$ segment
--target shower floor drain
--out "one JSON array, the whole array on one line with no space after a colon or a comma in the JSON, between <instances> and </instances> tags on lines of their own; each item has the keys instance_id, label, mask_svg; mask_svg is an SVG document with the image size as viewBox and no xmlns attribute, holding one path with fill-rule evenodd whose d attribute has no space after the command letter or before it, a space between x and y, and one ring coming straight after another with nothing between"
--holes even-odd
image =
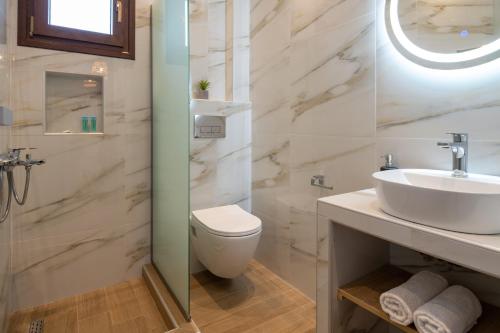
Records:
<instances>
[{"instance_id":1,"label":"shower floor drain","mask_svg":"<svg viewBox=\"0 0 500 333\"><path fill-rule=\"evenodd\" d=\"M31 321L28 333L41 333L43 332L44 320L42 319Z\"/></svg>"}]
</instances>

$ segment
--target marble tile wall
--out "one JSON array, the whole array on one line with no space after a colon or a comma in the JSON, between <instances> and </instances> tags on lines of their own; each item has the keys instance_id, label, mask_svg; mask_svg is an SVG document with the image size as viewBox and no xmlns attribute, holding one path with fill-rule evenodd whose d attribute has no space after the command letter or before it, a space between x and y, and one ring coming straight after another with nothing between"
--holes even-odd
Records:
<instances>
[{"instance_id":1,"label":"marble tile wall","mask_svg":"<svg viewBox=\"0 0 500 333\"><path fill-rule=\"evenodd\" d=\"M208 2L205 0L190 0L189 4L190 12L189 20L190 40L190 69L192 88L192 96L197 98L197 84L200 80L204 80L208 79L208 51L209 47L208 38Z\"/></svg>"},{"instance_id":2,"label":"marble tile wall","mask_svg":"<svg viewBox=\"0 0 500 333\"><path fill-rule=\"evenodd\" d=\"M192 0L190 12L191 78L193 84L207 78L211 81L210 100L192 99L191 104L191 115L213 115L226 117L226 139L194 139L191 132L191 150L190 165L191 187L190 198L191 210L201 209L232 204L237 204L250 212L251 202L251 106L249 99L249 17L248 0ZM205 269L196 259L193 251L191 251L191 270L193 274ZM196 97L196 89L192 95Z\"/></svg>"},{"instance_id":3,"label":"marble tile wall","mask_svg":"<svg viewBox=\"0 0 500 333\"><path fill-rule=\"evenodd\" d=\"M226 26L226 32L231 31L231 40L227 40L227 48L231 50L230 55L232 73L227 80L226 85L228 91L227 95L232 95L231 100L247 102L245 101L250 101L250 11L250 0L227 0L231 5L232 20L227 20L227 22L232 22L232 26Z\"/></svg>"},{"instance_id":4,"label":"marble tile wall","mask_svg":"<svg viewBox=\"0 0 500 333\"><path fill-rule=\"evenodd\" d=\"M34 157L47 159L47 164L33 169L29 199L27 205L14 209L13 246L13 269L15 281L12 291L15 309L43 304L57 299L110 285L140 275L142 266L150 260L150 47L150 0L138 0L136 6L136 57L135 61L16 46L16 24L7 31L15 59L12 67L11 102L14 112L14 124L11 135L11 146L38 148L32 152ZM102 75L104 88L104 135L44 135L43 90L44 71L52 71L91 75ZM8 17L17 18L17 1L8 0ZM16 182L23 183L23 171L16 173Z\"/></svg>"},{"instance_id":5,"label":"marble tile wall","mask_svg":"<svg viewBox=\"0 0 500 333\"><path fill-rule=\"evenodd\" d=\"M190 0L190 37L191 79L193 92L193 96L196 97L197 92L197 83L201 80L209 80L211 84L209 91L211 100L226 100L226 0Z\"/></svg>"},{"instance_id":6,"label":"marble tile wall","mask_svg":"<svg viewBox=\"0 0 500 333\"><path fill-rule=\"evenodd\" d=\"M374 169L375 141L375 4L368 1L315 0L306 2L297 0L271 1L253 0L251 5L251 95L253 114L253 160L252 193L253 212L264 221L263 236L257 252L257 259L315 300L316 282L316 198L351 191L371 186L370 175ZM333 192L309 186L311 177L318 174L325 175L327 185L335 186Z\"/></svg>"},{"instance_id":7,"label":"marble tile wall","mask_svg":"<svg viewBox=\"0 0 500 333\"><path fill-rule=\"evenodd\" d=\"M241 102L249 102L249 74L250 40L249 35L250 15L249 0L190 0L190 67L193 99L197 97L197 83L201 80L206 79L210 81L210 100L221 101L227 100Z\"/></svg>"},{"instance_id":8,"label":"marble tile wall","mask_svg":"<svg viewBox=\"0 0 500 333\"><path fill-rule=\"evenodd\" d=\"M226 138L214 139L194 139L191 134L191 155L190 159L191 173L191 209L195 210L230 204L239 204L243 209L250 210L251 145L251 107L249 103L221 102L194 100L190 103L192 115L226 116Z\"/></svg>"},{"instance_id":9,"label":"marble tile wall","mask_svg":"<svg viewBox=\"0 0 500 333\"><path fill-rule=\"evenodd\" d=\"M208 79L211 83L210 94L212 100L226 100L226 45L226 0L206 0L208 4Z\"/></svg>"}]
</instances>

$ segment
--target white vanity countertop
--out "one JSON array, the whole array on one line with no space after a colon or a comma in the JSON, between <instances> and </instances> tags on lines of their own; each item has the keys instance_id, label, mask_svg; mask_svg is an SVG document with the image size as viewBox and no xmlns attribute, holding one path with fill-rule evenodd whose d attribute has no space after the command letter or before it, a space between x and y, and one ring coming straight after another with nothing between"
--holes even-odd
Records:
<instances>
[{"instance_id":1,"label":"white vanity countertop","mask_svg":"<svg viewBox=\"0 0 500 333\"><path fill-rule=\"evenodd\" d=\"M375 189L370 189L345 194L322 198L318 200L318 214L325 217L333 222L412 249L500 278L500 235L475 235L455 232L438 229L403 220L389 215L379 209Z\"/></svg>"}]
</instances>

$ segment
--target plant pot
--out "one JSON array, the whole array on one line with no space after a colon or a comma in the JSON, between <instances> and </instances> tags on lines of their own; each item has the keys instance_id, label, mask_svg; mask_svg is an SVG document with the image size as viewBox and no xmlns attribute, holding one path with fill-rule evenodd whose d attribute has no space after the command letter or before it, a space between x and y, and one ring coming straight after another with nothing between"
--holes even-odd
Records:
<instances>
[{"instance_id":1,"label":"plant pot","mask_svg":"<svg viewBox=\"0 0 500 333\"><path fill-rule=\"evenodd\" d=\"M199 93L199 99L204 99L208 100L209 98L209 91L207 90L200 90Z\"/></svg>"}]
</instances>

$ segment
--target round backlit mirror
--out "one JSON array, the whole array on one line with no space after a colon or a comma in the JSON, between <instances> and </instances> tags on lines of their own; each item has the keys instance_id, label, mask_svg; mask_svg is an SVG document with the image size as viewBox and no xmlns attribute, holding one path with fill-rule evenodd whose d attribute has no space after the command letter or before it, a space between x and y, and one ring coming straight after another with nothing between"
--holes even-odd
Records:
<instances>
[{"instance_id":1,"label":"round backlit mirror","mask_svg":"<svg viewBox=\"0 0 500 333\"><path fill-rule=\"evenodd\" d=\"M414 62L427 67L439 69L456 69L476 66L496 59L500 54L500 0L386 0L385 11L385 17L388 34L395 47L406 57Z\"/></svg>"}]
</instances>

